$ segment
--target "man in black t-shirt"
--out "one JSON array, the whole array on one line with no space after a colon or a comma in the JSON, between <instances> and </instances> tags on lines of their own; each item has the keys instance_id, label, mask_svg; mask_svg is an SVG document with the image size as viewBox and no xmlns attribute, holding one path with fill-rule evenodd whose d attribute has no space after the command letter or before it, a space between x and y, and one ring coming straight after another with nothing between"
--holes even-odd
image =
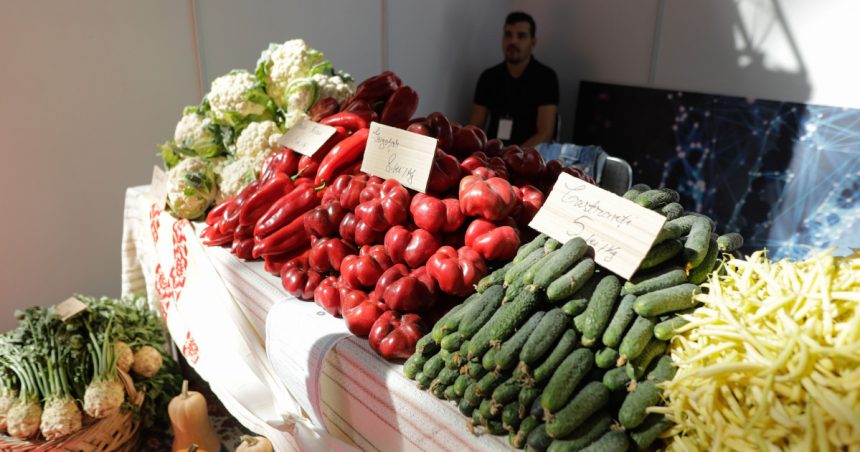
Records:
<instances>
[{"instance_id":1,"label":"man in black t-shirt","mask_svg":"<svg viewBox=\"0 0 860 452\"><path fill-rule=\"evenodd\" d=\"M529 15L521 12L513 12L506 17L502 45L505 58L504 62L483 71L478 81L469 123L484 128L489 138L501 138L505 144L529 146L552 141L554 136L559 96L558 80L555 71L537 61L531 53L536 44L534 19Z\"/></svg>"}]
</instances>

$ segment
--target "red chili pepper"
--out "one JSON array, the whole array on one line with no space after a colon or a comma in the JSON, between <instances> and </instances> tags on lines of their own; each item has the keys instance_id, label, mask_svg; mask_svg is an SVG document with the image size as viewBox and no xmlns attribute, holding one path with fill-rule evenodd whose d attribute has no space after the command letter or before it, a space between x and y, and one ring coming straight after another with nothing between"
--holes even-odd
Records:
<instances>
[{"instance_id":1,"label":"red chili pepper","mask_svg":"<svg viewBox=\"0 0 860 452\"><path fill-rule=\"evenodd\" d=\"M437 148L435 154L433 165L427 184L427 192L437 194L441 194L446 192L453 187L455 187L460 179L460 165L456 157L452 156Z\"/></svg>"},{"instance_id":2,"label":"red chili pepper","mask_svg":"<svg viewBox=\"0 0 860 452\"><path fill-rule=\"evenodd\" d=\"M348 136L347 130L342 127L336 127L336 131L326 142L320 149L311 156L302 155L297 165L299 174L304 177L314 178L322 161L333 147Z\"/></svg>"},{"instance_id":3,"label":"red chili pepper","mask_svg":"<svg viewBox=\"0 0 860 452\"><path fill-rule=\"evenodd\" d=\"M401 79L394 73L390 71L385 71L377 75L369 78L360 83L356 88L354 95L354 99L362 99L371 103L388 98L394 91L402 85Z\"/></svg>"},{"instance_id":4,"label":"red chili pepper","mask_svg":"<svg viewBox=\"0 0 860 452\"><path fill-rule=\"evenodd\" d=\"M314 302L321 307L327 312L333 316L338 316L340 313L340 284L336 276L328 276L321 281L316 288L313 295Z\"/></svg>"},{"instance_id":5,"label":"red chili pepper","mask_svg":"<svg viewBox=\"0 0 860 452\"><path fill-rule=\"evenodd\" d=\"M278 200L287 194L293 191L295 185L290 176L279 173L268 183L260 186L258 190L248 198L242 207L239 214L239 225L254 225L266 211Z\"/></svg>"},{"instance_id":6,"label":"red chili pepper","mask_svg":"<svg viewBox=\"0 0 860 452\"><path fill-rule=\"evenodd\" d=\"M235 240L234 241L231 249L231 253L235 255L239 258L245 260L252 260L258 256L253 256L252 251L255 242L253 238L245 238L247 239Z\"/></svg>"},{"instance_id":7,"label":"red chili pepper","mask_svg":"<svg viewBox=\"0 0 860 452\"><path fill-rule=\"evenodd\" d=\"M409 192L396 179L388 179L382 185L379 197L363 202L355 208L355 213L357 218L365 223L373 229L377 231L385 231L394 225L405 223L408 218L409 203L411 198Z\"/></svg>"},{"instance_id":8,"label":"red chili pepper","mask_svg":"<svg viewBox=\"0 0 860 452\"><path fill-rule=\"evenodd\" d=\"M322 119L318 123L325 125L342 128L351 133L368 128L369 124L363 116L351 111L343 111L332 115Z\"/></svg>"},{"instance_id":9,"label":"red chili pepper","mask_svg":"<svg viewBox=\"0 0 860 452\"><path fill-rule=\"evenodd\" d=\"M357 159L361 157L366 146L369 133L369 129L363 127L349 137L341 141L330 150L320 164L314 180L315 185L332 182L336 171L344 169L349 166ZM340 116L345 113L339 113Z\"/></svg>"},{"instance_id":10,"label":"red chili pepper","mask_svg":"<svg viewBox=\"0 0 860 452\"><path fill-rule=\"evenodd\" d=\"M384 358L388 360L401 359L406 359L414 353L416 343L425 334L425 329L422 324L420 316L413 314L402 315L389 311L380 315L372 327L368 337L369 342L371 347Z\"/></svg>"},{"instance_id":11,"label":"red chili pepper","mask_svg":"<svg viewBox=\"0 0 860 452\"><path fill-rule=\"evenodd\" d=\"M535 148L521 148L518 146L514 145L508 147L503 150L502 157L507 166L515 175L531 180L541 176L546 172L546 168L544 160L540 153Z\"/></svg>"},{"instance_id":12,"label":"red chili pepper","mask_svg":"<svg viewBox=\"0 0 860 452\"><path fill-rule=\"evenodd\" d=\"M319 272L340 271L341 263L346 256L355 254L357 251L353 245L339 238L326 238L316 241L311 248L309 253L308 260L310 268Z\"/></svg>"},{"instance_id":13,"label":"red chili pepper","mask_svg":"<svg viewBox=\"0 0 860 452\"><path fill-rule=\"evenodd\" d=\"M256 223L254 230L254 235L261 238L266 237L292 221L299 216L307 212L317 205L320 197L319 192L320 188L315 188L303 183L287 195L282 195L259 219Z\"/></svg>"},{"instance_id":14,"label":"red chili pepper","mask_svg":"<svg viewBox=\"0 0 860 452\"><path fill-rule=\"evenodd\" d=\"M340 106L337 100L330 96L318 100L308 111L308 115L311 121L318 122L323 118L333 115L339 111Z\"/></svg>"},{"instance_id":15,"label":"red chili pepper","mask_svg":"<svg viewBox=\"0 0 860 452\"><path fill-rule=\"evenodd\" d=\"M428 231L421 229L417 229L412 231L401 225L397 225L388 230L384 239L384 247L393 262L398 263L404 263L411 268L416 268L424 265L429 258L440 246L439 239Z\"/></svg>"},{"instance_id":16,"label":"red chili pepper","mask_svg":"<svg viewBox=\"0 0 860 452\"><path fill-rule=\"evenodd\" d=\"M348 303L342 303L342 313L344 318L351 333L360 337L366 337L370 332L374 323L384 312L388 311L388 307L375 295L368 296L360 303L350 307L344 306ZM361 295L355 294L350 296L353 299L360 299Z\"/></svg>"},{"instance_id":17,"label":"red chili pepper","mask_svg":"<svg viewBox=\"0 0 860 452\"><path fill-rule=\"evenodd\" d=\"M358 255L351 255L344 258L340 268L342 280L347 287L356 289L363 288L372 288L376 286L378 280L385 270L392 266L391 260L382 245L375 246L363 246Z\"/></svg>"},{"instance_id":18,"label":"red chili pepper","mask_svg":"<svg viewBox=\"0 0 860 452\"><path fill-rule=\"evenodd\" d=\"M339 200L330 200L311 209L305 217L304 224L306 232L309 236L324 237L332 237L338 235L339 226L347 211L341 207Z\"/></svg>"},{"instance_id":19,"label":"red chili pepper","mask_svg":"<svg viewBox=\"0 0 860 452\"><path fill-rule=\"evenodd\" d=\"M474 250L466 246L462 247L457 250L448 246L443 246L428 260L427 271L437 282L442 291L453 295L465 296L474 292L474 285L488 273L486 264L481 256Z\"/></svg>"},{"instance_id":20,"label":"red chili pepper","mask_svg":"<svg viewBox=\"0 0 860 452\"><path fill-rule=\"evenodd\" d=\"M410 212L413 218L413 221L417 226L430 232L454 232L464 223L465 217L461 211L460 205L458 199L454 198L439 199L435 197L419 193L413 197L410 206Z\"/></svg>"},{"instance_id":21,"label":"red chili pepper","mask_svg":"<svg viewBox=\"0 0 860 452\"><path fill-rule=\"evenodd\" d=\"M212 225L221 220L222 220L224 213L235 201L236 196L232 196L227 198L210 210L206 217L205 222L208 225Z\"/></svg>"},{"instance_id":22,"label":"red chili pepper","mask_svg":"<svg viewBox=\"0 0 860 452\"><path fill-rule=\"evenodd\" d=\"M275 255L290 252L302 246L307 246L309 239L304 229L304 224L303 213L297 217L290 223L264 238L257 240L252 252L254 258L267 255Z\"/></svg>"},{"instance_id":23,"label":"red chili pepper","mask_svg":"<svg viewBox=\"0 0 860 452\"><path fill-rule=\"evenodd\" d=\"M281 149L268 155L264 160L262 166L259 179L261 186L265 185L274 178L276 174L281 173L290 176L296 173L298 169L298 165L301 155L287 148L281 148Z\"/></svg>"},{"instance_id":24,"label":"red chili pepper","mask_svg":"<svg viewBox=\"0 0 860 452\"><path fill-rule=\"evenodd\" d=\"M376 185L381 187L382 179L362 173L349 177L349 181L343 190L340 196L340 202L343 207L348 210L354 211L357 206L362 202L362 194L365 188ZM367 199L374 198L369 191ZM377 193L372 195L379 195Z\"/></svg>"},{"instance_id":25,"label":"red chili pepper","mask_svg":"<svg viewBox=\"0 0 860 452\"><path fill-rule=\"evenodd\" d=\"M416 91L412 88L408 86L401 86L394 91L387 100L384 108L380 117L380 122L385 125L394 126L408 121L416 111L419 103L419 97Z\"/></svg>"},{"instance_id":26,"label":"red chili pepper","mask_svg":"<svg viewBox=\"0 0 860 452\"><path fill-rule=\"evenodd\" d=\"M497 221L505 218L513 211L517 204L516 194L510 184L506 180L496 177L485 179L477 175L473 175L462 178L459 188L459 199L462 212L468 216L479 216L492 221Z\"/></svg>"},{"instance_id":27,"label":"red chili pepper","mask_svg":"<svg viewBox=\"0 0 860 452\"><path fill-rule=\"evenodd\" d=\"M516 229L507 225L501 226L484 219L479 218L474 220L467 229L465 236L465 245L473 249L484 259L488 261L510 261L515 255L521 243L519 235Z\"/></svg>"},{"instance_id":28,"label":"red chili pepper","mask_svg":"<svg viewBox=\"0 0 860 452\"><path fill-rule=\"evenodd\" d=\"M239 217L242 207L251 195L256 192L259 186L257 181L250 184L240 191L232 204L225 209L222 220L219 227L219 231L223 233L233 233L239 224Z\"/></svg>"},{"instance_id":29,"label":"red chili pepper","mask_svg":"<svg viewBox=\"0 0 860 452\"><path fill-rule=\"evenodd\" d=\"M477 151L482 151L486 144L487 137L483 130L473 125L469 125L460 128L454 133L451 151L453 154L462 156L470 154Z\"/></svg>"},{"instance_id":30,"label":"red chili pepper","mask_svg":"<svg viewBox=\"0 0 860 452\"><path fill-rule=\"evenodd\" d=\"M495 138L487 141L485 146L484 151L488 157L492 157L501 156L502 151L504 148L504 143L499 138Z\"/></svg>"},{"instance_id":31,"label":"red chili pepper","mask_svg":"<svg viewBox=\"0 0 860 452\"><path fill-rule=\"evenodd\" d=\"M403 312L413 312L422 311L432 307L436 301L437 287L436 282L429 274L425 265L411 271L403 264L396 264L381 275L373 292L380 296L389 308Z\"/></svg>"},{"instance_id":32,"label":"red chili pepper","mask_svg":"<svg viewBox=\"0 0 860 452\"><path fill-rule=\"evenodd\" d=\"M313 299L315 290L324 277L318 272L308 269L306 259L303 263L301 260L294 260L286 263L281 271L281 278L284 289L290 294L298 298L305 300L309 300Z\"/></svg>"},{"instance_id":33,"label":"red chili pepper","mask_svg":"<svg viewBox=\"0 0 860 452\"><path fill-rule=\"evenodd\" d=\"M233 238L233 233L221 233L218 228L219 224L215 223L206 227L201 233L202 243L207 246L223 246L232 244Z\"/></svg>"},{"instance_id":34,"label":"red chili pepper","mask_svg":"<svg viewBox=\"0 0 860 452\"><path fill-rule=\"evenodd\" d=\"M427 125L431 136L436 138L438 147L447 152L451 147L453 143L453 132L451 124L448 118L444 114L437 112L427 115Z\"/></svg>"}]
</instances>

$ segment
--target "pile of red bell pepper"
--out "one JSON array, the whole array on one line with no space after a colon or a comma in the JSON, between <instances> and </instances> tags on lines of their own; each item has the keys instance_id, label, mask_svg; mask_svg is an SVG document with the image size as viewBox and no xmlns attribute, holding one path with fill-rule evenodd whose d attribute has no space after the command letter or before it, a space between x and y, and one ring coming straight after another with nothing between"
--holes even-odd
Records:
<instances>
[{"instance_id":1,"label":"pile of red bell pepper","mask_svg":"<svg viewBox=\"0 0 860 452\"><path fill-rule=\"evenodd\" d=\"M488 140L481 128L456 124L439 112L415 119L419 95L388 70L359 84L354 95L340 104L332 98L319 100L308 112L313 120L336 128L336 132L313 157L302 156L287 148L269 155L262 164L259 180L215 207L206 218L207 227L202 233L204 244L229 247L240 259L264 259L266 270L280 277L284 288L299 299L312 300L332 315L343 317L353 335L368 336L372 347L386 359L404 359L413 354L415 343L429 325L424 322L439 317L451 304L451 298L463 298L474 291L474 285L497 263L511 260L524 237L534 233L526 226L545 200L544 194L563 170L587 180L587 176L576 168L564 168L560 161L545 162L536 149L502 145L500 140ZM438 146L426 193L415 193L392 179L386 181L359 171L372 120L436 138Z\"/></svg>"}]
</instances>

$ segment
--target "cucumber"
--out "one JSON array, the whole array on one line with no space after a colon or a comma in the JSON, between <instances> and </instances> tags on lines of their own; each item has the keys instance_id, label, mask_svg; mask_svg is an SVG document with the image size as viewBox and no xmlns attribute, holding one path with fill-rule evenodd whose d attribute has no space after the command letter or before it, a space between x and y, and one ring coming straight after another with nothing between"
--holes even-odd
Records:
<instances>
[{"instance_id":1,"label":"cucumber","mask_svg":"<svg viewBox=\"0 0 860 452\"><path fill-rule=\"evenodd\" d=\"M628 376L624 367L615 367L617 368L611 369L604 374L602 381L605 386L611 391L623 390L631 380L629 376Z\"/></svg>"},{"instance_id":2,"label":"cucumber","mask_svg":"<svg viewBox=\"0 0 860 452\"><path fill-rule=\"evenodd\" d=\"M737 233L733 232L731 233L723 234L717 238L718 247L720 252L729 253L734 252L742 247L744 242L743 236Z\"/></svg>"},{"instance_id":3,"label":"cucumber","mask_svg":"<svg viewBox=\"0 0 860 452\"><path fill-rule=\"evenodd\" d=\"M543 244L544 254L548 254L560 248L562 245L560 242L552 238L550 238Z\"/></svg>"},{"instance_id":4,"label":"cucumber","mask_svg":"<svg viewBox=\"0 0 860 452\"><path fill-rule=\"evenodd\" d=\"M543 268L559 254L561 251L560 249L549 252L545 255L523 273L522 278L523 283L527 284L531 284L534 282L534 278L539 270L539 269Z\"/></svg>"},{"instance_id":5,"label":"cucumber","mask_svg":"<svg viewBox=\"0 0 860 452\"><path fill-rule=\"evenodd\" d=\"M534 416L542 420L544 419L544 410L541 405L541 401L539 396L534 401L531 406L528 413L530 416Z\"/></svg>"},{"instance_id":6,"label":"cucumber","mask_svg":"<svg viewBox=\"0 0 860 452\"><path fill-rule=\"evenodd\" d=\"M635 313L633 310L633 306L636 296L628 294L623 297L604 332L602 338L603 344L608 347L618 347L625 331L635 317Z\"/></svg>"},{"instance_id":7,"label":"cucumber","mask_svg":"<svg viewBox=\"0 0 860 452\"><path fill-rule=\"evenodd\" d=\"M573 329L568 329L563 334L561 338L547 358L539 366L535 368L531 375L534 382L540 384L550 379L554 372L573 351L578 344L578 339L577 334Z\"/></svg>"},{"instance_id":8,"label":"cucumber","mask_svg":"<svg viewBox=\"0 0 860 452\"><path fill-rule=\"evenodd\" d=\"M689 268L693 268L700 265L704 260L707 254L713 230L713 226L710 220L699 217L693 224L690 232L684 244L684 256L689 264Z\"/></svg>"},{"instance_id":9,"label":"cucumber","mask_svg":"<svg viewBox=\"0 0 860 452\"><path fill-rule=\"evenodd\" d=\"M665 216L667 221L673 220L682 216L684 212L683 206L677 202L672 202L662 207L659 212L664 216Z\"/></svg>"},{"instance_id":10,"label":"cucumber","mask_svg":"<svg viewBox=\"0 0 860 452\"><path fill-rule=\"evenodd\" d=\"M445 391L448 386L441 383L439 378L435 378L431 384L429 390L433 395L440 399L444 399L444 395Z\"/></svg>"},{"instance_id":11,"label":"cucumber","mask_svg":"<svg viewBox=\"0 0 860 452\"><path fill-rule=\"evenodd\" d=\"M682 326L689 322L682 317L676 316L659 323L654 327L653 333L655 337L661 340L669 340L675 335L675 331Z\"/></svg>"},{"instance_id":12,"label":"cucumber","mask_svg":"<svg viewBox=\"0 0 860 452\"><path fill-rule=\"evenodd\" d=\"M590 350L581 348L575 351L568 356L555 371L546 386L540 400L545 413L555 413L564 407L567 402L585 376L592 368L594 356Z\"/></svg>"},{"instance_id":13,"label":"cucumber","mask_svg":"<svg viewBox=\"0 0 860 452\"><path fill-rule=\"evenodd\" d=\"M485 352L481 360L481 363L484 369L488 371L492 371L496 369L495 357L499 349L492 347L487 351Z\"/></svg>"},{"instance_id":14,"label":"cucumber","mask_svg":"<svg viewBox=\"0 0 860 452\"><path fill-rule=\"evenodd\" d=\"M456 380L460 375L459 369L453 369L445 368L440 371L437 377L440 383L446 386L453 385Z\"/></svg>"},{"instance_id":15,"label":"cucumber","mask_svg":"<svg viewBox=\"0 0 860 452\"><path fill-rule=\"evenodd\" d=\"M475 385L475 394L480 397L488 397L493 393L494 389L506 380L506 376L502 373L496 372L487 372Z\"/></svg>"},{"instance_id":16,"label":"cucumber","mask_svg":"<svg viewBox=\"0 0 860 452\"><path fill-rule=\"evenodd\" d=\"M623 452L628 450L629 446L629 441L625 432L618 430L610 430L596 441L581 450L581 452Z\"/></svg>"},{"instance_id":17,"label":"cucumber","mask_svg":"<svg viewBox=\"0 0 860 452\"><path fill-rule=\"evenodd\" d=\"M521 292L514 301L502 306L488 323L477 332L470 342L469 351L470 359L483 354L493 343L506 340L514 334L515 329L522 325L540 305L541 297L536 287L529 285Z\"/></svg>"},{"instance_id":18,"label":"cucumber","mask_svg":"<svg viewBox=\"0 0 860 452\"><path fill-rule=\"evenodd\" d=\"M662 391L654 381L647 380L642 382L637 382L636 388L626 396L618 414L618 419L622 426L628 429L632 429L641 425L647 416L646 408L657 405L661 401Z\"/></svg>"},{"instance_id":19,"label":"cucumber","mask_svg":"<svg viewBox=\"0 0 860 452\"><path fill-rule=\"evenodd\" d=\"M467 375L468 375L475 380L482 378L488 371L484 368L480 362L469 362L465 367L465 371ZM461 374L463 371L461 368Z\"/></svg>"},{"instance_id":20,"label":"cucumber","mask_svg":"<svg viewBox=\"0 0 860 452\"><path fill-rule=\"evenodd\" d=\"M639 265L638 269L641 270L653 268L667 261L680 254L684 247L680 240L667 240L667 241L654 245Z\"/></svg>"},{"instance_id":21,"label":"cucumber","mask_svg":"<svg viewBox=\"0 0 860 452\"><path fill-rule=\"evenodd\" d=\"M420 354L429 357L437 353L440 349L439 344L434 341L431 335L428 334L422 337L416 342L415 351L416 354Z\"/></svg>"},{"instance_id":22,"label":"cucumber","mask_svg":"<svg viewBox=\"0 0 860 452\"><path fill-rule=\"evenodd\" d=\"M491 273L480 280L476 286L477 293L483 293L487 289L492 286L496 285L500 285L504 283L504 276L508 270L513 264L512 261L506 264L506 265L495 270Z\"/></svg>"},{"instance_id":23,"label":"cucumber","mask_svg":"<svg viewBox=\"0 0 860 452\"><path fill-rule=\"evenodd\" d=\"M459 410L464 416L469 417L472 415L474 410L475 410L476 406L469 403L464 397L459 400L458 405Z\"/></svg>"},{"instance_id":24,"label":"cucumber","mask_svg":"<svg viewBox=\"0 0 860 452\"><path fill-rule=\"evenodd\" d=\"M524 288L526 285L521 278L512 283L506 288L502 303L503 304L507 303L515 299Z\"/></svg>"},{"instance_id":25,"label":"cucumber","mask_svg":"<svg viewBox=\"0 0 860 452\"><path fill-rule=\"evenodd\" d=\"M718 244L716 240L712 239L709 242L707 254L701 264L691 269L688 276L690 283L699 285L704 282L713 270L719 253Z\"/></svg>"},{"instance_id":26,"label":"cucumber","mask_svg":"<svg viewBox=\"0 0 860 452\"><path fill-rule=\"evenodd\" d=\"M552 301L556 301L564 299L574 294L584 286L594 273L596 268L595 262L590 258L584 258L571 269L551 282L546 289L548 299Z\"/></svg>"},{"instance_id":27,"label":"cucumber","mask_svg":"<svg viewBox=\"0 0 860 452\"><path fill-rule=\"evenodd\" d=\"M619 347L619 352L621 356L618 362L618 366L625 364L627 360L636 358L645 348L653 336L653 329L656 322L652 319L639 316L625 335Z\"/></svg>"},{"instance_id":28,"label":"cucumber","mask_svg":"<svg viewBox=\"0 0 860 452\"><path fill-rule=\"evenodd\" d=\"M604 411L593 416L577 428L573 432L570 436L563 439L555 439L548 449L549 452L571 452L580 450L598 439L608 431L613 424L612 418Z\"/></svg>"},{"instance_id":29,"label":"cucumber","mask_svg":"<svg viewBox=\"0 0 860 452\"><path fill-rule=\"evenodd\" d=\"M587 304L589 303L592 296L602 278L603 273L599 270L595 270L595 273L587 280L583 286L572 295L570 301L574 301L583 302L579 300L584 300L587 309Z\"/></svg>"},{"instance_id":30,"label":"cucumber","mask_svg":"<svg viewBox=\"0 0 860 452\"><path fill-rule=\"evenodd\" d=\"M418 389L424 390L429 389L433 381L433 377L430 377L419 371L416 375L416 378L415 378Z\"/></svg>"},{"instance_id":31,"label":"cucumber","mask_svg":"<svg viewBox=\"0 0 860 452\"><path fill-rule=\"evenodd\" d=\"M644 375L646 370L652 361L665 353L667 346L667 342L654 338L647 345L640 355L633 359L631 359L627 362L626 367L627 375L632 379L638 379Z\"/></svg>"},{"instance_id":32,"label":"cucumber","mask_svg":"<svg viewBox=\"0 0 860 452\"><path fill-rule=\"evenodd\" d=\"M440 319L436 323L432 329L430 335L435 342L439 343L444 337L452 332L457 331L459 324L462 319L464 314L463 310L467 304L479 298L480 294L473 294L462 303L454 307Z\"/></svg>"},{"instance_id":33,"label":"cucumber","mask_svg":"<svg viewBox=\"0 0 860 452\"><path fill-rule=\"evenodd\" d=\"M476 391L477 381L467 387L464 393L463 398L471 407L477 408L481 402L482 398Z\"/></svg>"},{"instance_id":34,"label":"cucumber","mask_svg":"<svg viewBox=\"0 0 860 452\"><path fill-rule=\"evenodd\" d=\"M491 409L492 401L489 399L483 399L480 403L478 409L483 420L496 419L500 418L500 410L494 414ZM483 424L485 423L481 422Z\"/></svg>"},{"instance_id":35,"label":"cucumber","mask_svg":"<svg viewBox=\"0 0 860 452\"><path fill-rule=\"evenodd\" d=\"M540 324L545 314L545 311L537 311L516 331L516 333L503 343L495 355L495 364L498 369L505 370L512 368L517 364L520 353L527 341L533 334Z\"/></svg>"},{"instance_id":36,"label":"cucumber","mask_svg":"<svg viewBox=\"0 0 860 452\"><path fill-rule=\"evenodd\" d=\"M458 331L454 331L443 338L440 344L442 349L450 352L454 352L459 350L462 344L467 338L463 334Z\"/></svg>"},{"instance_id":37,"label":"cucumber","mask_svg":"<svg viewBox=\"0 0 860 452\"><path fill-rule=\"evenodd\" d=\"M677 368L669 355L661 355L653 369L647 374L647 379L659 383L670 380L673 378L677 370Z\"/></svg>"},{"instance_id":38,"label":"cucumber","mask_svg":"<svg viewBox=\"0 0 860 452\"><path fill-rule=\"evenodd\" d=\"M464 394L467 387L475 382L475 380L467 374L460 374L457 378L452 386L455 393L458 397L463 397Z\"/></svg>"},{"instance_id":39,"label":"cucumber","mask_svg":"<svg viewBox=\"0 0 860 452\"><path fill-rule=\"evenodd\" d=\"M562 311L570 317L574 317L579 314L583 312L586 308L589 300L585 298L577 298L571 300L567 302L561 307Z\"/></svg>"},{"instance_id":40,"label":"cucumber","mask_svg":"<svg viewBox=\"0 0 860 452\"><path fill-rule=\"evenodd\" d=\"M463 311L463 316L458 326L458 330L465 338L471 338L493 315L501 304L501 301L504 294L504 289L500 286L493 286L487 290L477 299L467 305Z\"/></svg>"},{"instance_id":41,"label":"cucumber","mask_svg":"<svg viewBox=\"0 0 860 452\"><path fill-rule=\"evenodd\" d=\"M646 272L640 275L634 275L629 281L624 284L624 291L629 294L640 295L678 285L687 282L687 275L683 268L673 266L668 268L663 268Z\"/></svg>"},{"instance_id":42,"label":"cucumber","mask_svg":"<svg viewBox=\"0 0 860 452\"><path fill-rule=\"evenodd\" d=\"M520 247L517 252L511 263L516 264L524 259L533 252L538 249L542 249L545 243L549 237L545 234L541 233L528 243Z\"/></svg>"},{"instance_id":43,"label":"cucumber","mask_svg":"<svg viewBox=\"0 0 860 452\"><path fill-rule=\"evenodd\" d=\"M517 397L520 417L527 417L529 409L535 401L539 398L542 393L543 389L541 388L530 386L522 386Z\"/></svg>"},{"instance_id":44,"label":"cucumber","mask_svg":"<svg viewBox=\"0 0 860 452\"><path fill-rule=\"evenodd\" d=\"M634 201L639 194L647 190L642 190L634 188L631 188L624 193L622 197L627 200Z\"/></svg>"},{"instance_id":45,"label":"cucumber","mask_svg":"<svg viewBox=\"0 0 860 452\"><path fill-rule=\"evenodd\" d=\"M635 444L638 449L642 450L646 449L657 440L660 434L672 426L674 424L662 414L652 413L647 416L645 420L635 429L627 431L631 441Z\"/></svg>"},{"instance_id":46,"label":"cucumber","mask_svg":"<svg viewBox=\"0 0 860 452\"><path fill-rule=\"evenodd\" d=\"M518 355L520 361L530 365L538 361L544 357L558 341L566 329L569 322L568 316L559 308L555 308L546 313L542 318L537 326L524 343Z\"/></svg>"},{"instance_id":47,"label":"cucumber","mask_svg":"<svg viewBox=\"0 0 860 452\"><path fill-rule=\"evenodd\" d=\"M437 354L427 360L427 361L422 368L422 373L427 377L431 379L435 378L444 367L444 362L441 354Z\"/></svg>"},{"instance_id":48,"label":"cucumber","mask_svg":"<svg viewBox=\"0 0 860 452\"><path fill-rule=\"evenodd\" d=\"M517 400L520 390L520 384L512 377L510 377L492 391L492 401L501 405L505 405L514 401Z\"/></svg>"},{"instance_id":49,"label":"cucumber","mask_svg":"<svg viewBox=\"0 0 860 452\"><path fill-rule=\"evenodd\" d=\"M541 264L535 266L536 272L533 279L533 283L540 288L545 289L555 280L566 272L579 260L584 256L588 248L587 244L581 237L577 237L570 240L566 243L558 250L551 254L549 259Z\"/></svg>"},{"instance_id":50,"label":"cucumber","mask_svg":"<svg viewBox=\"0 0 860 452\"><path fill-rule=\"evenodd\" d=\"M445 361L446 368L458 369L466 364L466 358L461 351L458 350L450 355L449 359Z\"/></svg>"},{"instance_id":51,"label":"cucumber","mask_svg":"<svg viewBox=\"0 0 860 452\"><path fill-rule=\"evenodd\" d=\"M404 364L403 369L404 376L410 379L415 379L417 374L419 373L428 359L428 357L417 353L409 357Z\"/></svg>"},{"instance_id":52,"label":"cucumber","mask_svg":"<svg viewBox=\"0 0 860 452\"><path fill-rule=\"evenodd\" d=\"M459 398L458 397L455 392L454 387L453 385L446 387L443 394L444 399L450 401L455 401Z\"/></svg>"},{"instance_id":53,"label":"cucumber","mask_svg":"<svg viewBox=\"0 0 860 452\"><path fill-rule=\"evenodd\" d=\"M638 297L635 301L633 307L634 311L641 316L650 317L691 308L695 305L694 297L699 291L699 286L688 283L644 294Z\"/></svg>"},{"instance_id":54,"label":"cucumber","mask_svg":"<svg viewBox=\"0 0 860 452\"><path fill-rule=\"evenodd\" d=\"M595 363L598 368L603 369L608 369L615 368L617 361L620 356L617 350L612 348L606 347L597 352L595 355Z\"/></svg>"},{"instance_id":55,"label":"cucumber","mask_svg":"<svg viewBox=\"0 0 860 452\"><path fill-rule=\"evenodd\" d=\"M541 420L532 416L524 418L521 422L517 433L511 443L512 446L516 448L521 449L525 447L528 435L538 426L541 425Z\"/></svg>"},{"instance_id":56,"label":"cucumber","mask_svg":"<svg viewBox=\"0 0 860 452\"><path fill-rule=\"evenodd\" d=\"M484 421L485 421L483 416L481 413L479 406L472 411L471 423L468 427L469 431L473 433L473 434L477 434L474 428L478 426L483 426Z\"/></svg>"},{"instance_id":57,"label":"cucumber","mask_svg":"<svg viewBox=\"0 0 860 452\"><path fill-rule=\"evenodd\" d=\"M673 190L661 189L653 189L641 193L632 201L644 207L651 209L658 209L672 202L678 202L680 198L677 192Z\"/></svg>"},{"instance_id":58,"label":"cucumber","mask_svg":"<svg viewBox=\"0 0 860 452\"><path fill-rule=\"evenodd\" d=\"M602 335L609 322L611 314L614 312L617 298L621 289L621 282L617 276L611 274L601 278L593 294L585 311L580 315L584 317L581 328L583 345L590 346Z\"/></svg>"},{"instance_id":59,"label":"cucumber","mask_svg":"<svg viewBox=\"0 0 860 452\"><path fill-rule=\"evenodd\" d=\"M553 440L554 439L547 434L547 424L541 424L533 429L529 434L527 439L527 443L529 450L544 451L549 447Z\"/></svg>"},{"instance_id":60,"label":"cucumber","mask_svg":"<svg viewBox=\"0 0 860 452\"><path fill-rule=\"evenodd\" d=\"M547 433L554 438L563 438L569 435L574 431L595 413L602 409L608 401L609 397L609 390L600 382L593 381L584 386L566 405L546 422Z\"/></svg>"},{"instance_id":61,"label":"cucumber","mask_svg":"<svg viewBox=\"0 0 860 452\"><path fill-rule=\"evenodd\" d=\"M509 268L504 277L504 285L507 286L511 284L515 281L521 279L524 273L532 267L537 262L545 256L545 252L543 247L536 249L523 259Z\"/></svg>"},{"instance_id":62,"label":"cucumber","mask_svg":"<svg viewBox=\"0 0 860 452\"><path fill-rule=\"evenodd\" d=\"M511 402L502 408L501 419L502 423L505 430L512 433L516 432L519 426L521 421L518 410L518 404L515 402Z\"/></svg>"},{"instance_id":63,"label":"cucumber","mask_svg":"<svg viewBox=\"0 0 860 452\"><path fill-rule=\"evenodd\" d=\"M636 190L640 192L640 193L652 189L646 184L642 183L638 183L629 188L632 190Z\"/></svg>"},{"instance_id":64,"label":"cucumber","mask_svg":"<svg viewBox=\"0 0 860 452\"><path fill-rule=\"evenodd\" d=\"M679 232L679 237L684 236L689 234L692 228L693 224L697 222L701 218L704 216L692 213L687 213L676 219L669 221L667 221L665 225L668 225L673 228L677 228Z\"/></svg>"}]
</instances>

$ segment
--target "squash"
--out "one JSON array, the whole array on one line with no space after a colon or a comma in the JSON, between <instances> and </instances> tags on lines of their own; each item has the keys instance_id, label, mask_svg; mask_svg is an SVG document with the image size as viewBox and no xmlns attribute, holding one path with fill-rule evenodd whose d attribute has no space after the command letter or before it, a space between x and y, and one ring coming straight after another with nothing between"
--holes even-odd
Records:
<instances>
[{"instance_id":1,"label":"squash","mask_svg":"<svg viewBox=\"0 0 860 452\"><path fill-rule=\"evenodd\" d=\"M254 436L242 435L240 438L242 441L236 449L236 452L273 452L273 445L266 437L260 436Z\"/></svg>"},{"instance_id":2,"label":"squash","mask_svg":"<svg viewBox=\"0 0 860 452\"><path fill-rule=\"evenodd\" d=\"M172 451L188 450L193 444L198 447L197 451L203 450L210 451L218 451L221 447L221 441L216 431L209 422L207 404L205 399L201 393L188 390L188 381L184 379L181 393L173 398L168 405L168 412L174 432L174 439L172 447Z\"/></svg>"}]
</instances>

